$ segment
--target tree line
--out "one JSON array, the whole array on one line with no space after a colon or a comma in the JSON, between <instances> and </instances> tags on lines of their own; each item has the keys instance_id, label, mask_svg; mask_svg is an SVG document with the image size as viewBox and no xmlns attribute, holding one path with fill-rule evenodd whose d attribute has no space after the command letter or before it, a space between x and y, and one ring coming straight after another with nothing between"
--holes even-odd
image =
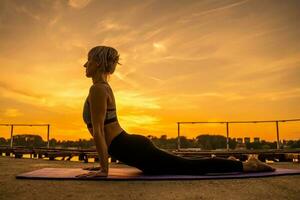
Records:
<instances>
[{"instance_id":1,"label":"tree line","mask_svg":"<svg viewBox=\"0 0 300 200\"><path fill-rule=\"evenodd\" d=\"M205 150L226 149L226 137L219 135L213 135L203 134L196 137L197 138L189 139L184 136L180 136L180 148L199 148ZM53 138L49 142L51 148L73 148L84 149L95 148L94 140L92 138L88 140L86 139L80 139L75 141L69 140L57 140ZM23 134L19 135L13 136L13 146L38 147L43 147L47 146L47 141L44 141L41 136L33 134ZM276 141L272 142L263 140L254 142L248 142L241 144L237 142L236 138L229 138L229 148L232 149L242 148L247 149L276 149L277 145ZM159 137L149 135L147 136L157 147L165 149L177 149L177 138L167 138L167 135L162 135ZM281 148L289 149L296 148L300 148L300 140L283 140ZM6 139L0 136L0 146L10 146L10 139Z\"/></svg>"}]
</instances>

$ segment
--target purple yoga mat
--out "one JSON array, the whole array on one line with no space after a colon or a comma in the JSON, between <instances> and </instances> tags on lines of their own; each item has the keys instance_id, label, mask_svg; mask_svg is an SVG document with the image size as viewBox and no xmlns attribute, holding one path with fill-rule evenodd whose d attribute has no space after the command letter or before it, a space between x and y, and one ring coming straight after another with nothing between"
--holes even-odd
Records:
<instances>
[{"instance_id":1,"label":"purple yoga mat","mask_svg":"<svg viewBox=\"0 0 300 200\"><path fill-rule=\"evenodd\" d=\"M37 170L20 174L15 177L21 179L51 179L64 180L68 179L79 180L137 180L185 180L208 179L226 179L245 178L264 177L286 175L291 175L300 174L300 169L286 169L278 168L273 172L268 172L246 173L237 172L231 173L218 173L202 175L145 175L139 170L135 168L110 168L108 177L81 178L75 177L78 175L89 172L80 168L44 168Z\"/></svg>"}]
</instances>

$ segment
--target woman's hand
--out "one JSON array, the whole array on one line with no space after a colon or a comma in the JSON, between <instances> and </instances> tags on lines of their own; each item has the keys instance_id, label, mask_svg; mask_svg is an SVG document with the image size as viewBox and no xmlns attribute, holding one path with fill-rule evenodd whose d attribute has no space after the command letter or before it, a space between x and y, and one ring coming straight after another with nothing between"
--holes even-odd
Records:
<instances>
[{"instance_id":1,"label":"woman's hand","mask_svg":"<svg viewBox=\"0 0 300 200\"><path fill-rule=\"evenodd\" d=\"M87 173L82 174L75 176L78 178L87 178L102 177L106 177L108 176L108 172L105 172L101 170L97 170L99 171L91 171Z\"/></svg>"}]
</instances>

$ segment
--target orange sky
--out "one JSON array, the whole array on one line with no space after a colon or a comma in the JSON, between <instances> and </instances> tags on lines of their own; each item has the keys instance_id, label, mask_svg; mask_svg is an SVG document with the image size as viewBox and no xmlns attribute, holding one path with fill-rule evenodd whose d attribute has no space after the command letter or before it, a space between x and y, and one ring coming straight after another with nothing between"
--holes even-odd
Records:
<instances>
[{"instance_id":1,"label":"orange sky","mask_svg":"<svg viewBox=\"0 0 300 200\"><path fill-rule=\"evenodd\" d=\"M83 104L91 84L91 79L86 78L83 66L88 51L92 46L101 45L112 46L119 51L122 65L117 67L116 71L110 79L110 84L115 93L119 122L127 132L140 134L173 137L177 135L177 121L224 121L247 120L266 120L300 118L300 20L300 1L263 1L259 0L243 1L129 1L95 1L90 0L76 1L10 1L1 0L0 5L0 123L51 123L51 137L58 139L68 139L91 138L81 117ZM269 140L276 140L275 124L252 124L250 125L231 125L230 130L230 137L258 137ZM210 134L226 134L225 125L213 125L183 125L181 134L191 138L201 133ZM280 124L281 137L287 139L300 139L300 122ZM46 138L46 129L16 127L15 133L38 133ZM0 126L0 137L10 138L10 128Z\"/></svg>"}]
</instances>

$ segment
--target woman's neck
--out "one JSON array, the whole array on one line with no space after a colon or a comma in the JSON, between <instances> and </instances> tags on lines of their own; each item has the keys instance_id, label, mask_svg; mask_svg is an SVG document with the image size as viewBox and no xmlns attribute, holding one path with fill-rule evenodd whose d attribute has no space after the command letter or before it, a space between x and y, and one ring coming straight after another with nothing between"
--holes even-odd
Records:
<instances>
[{"instance_id":1,"label":"woman's neck","mask_svg":"<svg viewBox=\"0 0 300 200\"><path fill-rule=\"evenodd\" d=\"M96 73L98 74L94 74L96 75L92 77L93 84L101 82L106 82L107 84L107 75L103 73Z\"/></svg>"}]
</instances>

